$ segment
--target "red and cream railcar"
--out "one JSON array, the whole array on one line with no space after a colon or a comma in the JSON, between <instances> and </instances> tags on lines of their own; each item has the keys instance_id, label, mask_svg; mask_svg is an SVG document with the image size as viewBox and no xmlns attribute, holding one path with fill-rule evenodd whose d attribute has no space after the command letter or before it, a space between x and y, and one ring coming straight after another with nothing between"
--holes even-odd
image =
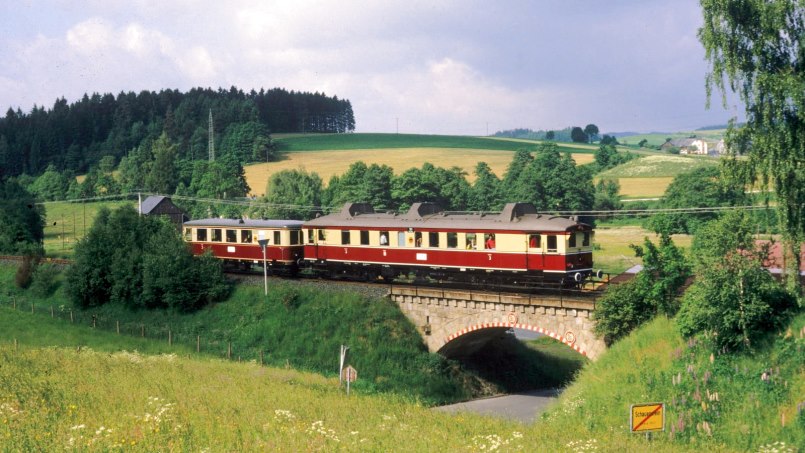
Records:
<instances>
[{"instance_id":1,"label":"red and cream railcar","mask_svg":"<svg viewBox=\"0 0 805 453\"><path fill-rule=\"evenodd\" d=\"M262 265L264 257L262 249L258 241L262 239L267 240L265 260L269 268L288 273L294 273L303 254L302 234L301 229L303 222L294 220L201 219L184 222L184 239L191 245L193 253L198 255L210 250L215 257L225 260L226 264L246 269L256 263Z\"/></svg>"},{"instance_id":2,"label":"red and cream railcar","mask_svg":"<svg viewBox=\"0 0 805 453\"><path fill-rule=\"evenodd\" d=\"M492 274L500 275L503 280L522 281L533 276L536 281L579 282L592 272L593 231L591 227L567 218L538 214L533 204L509 203L499 214L446 213L433 203L415 203L406 214L378 213L367 203L347 203L339 213L324 216L305 222L302 228L305 244L305 259L310 266L330 274L371 279L381 276L389 279L409 272L441 279L480 281Z\"/></svg>"}]
</instances>

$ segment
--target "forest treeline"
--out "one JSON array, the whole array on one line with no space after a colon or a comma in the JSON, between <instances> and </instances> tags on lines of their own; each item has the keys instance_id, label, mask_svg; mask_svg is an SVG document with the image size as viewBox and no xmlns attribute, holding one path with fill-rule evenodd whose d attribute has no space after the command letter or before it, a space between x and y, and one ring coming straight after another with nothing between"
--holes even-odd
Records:
<instances>
[{"instance_id":1,"label":"forest treeline","mask_svg":"<svg viewBox=\"0 0 805 453\"><path fill-rule=\"evenodd\" d=\"M350 101L317 93L288 91L280 88L247 92L233 87L229 89L194 88L185 93L175 90L128 92L85 95L77 102L69 103L63 98L58 99L50 109L35 105L29 114L10 107L4 117L0 117L0 177L41 174L51 164L58 170L84 173L98 164L104 156L112 156L117 163L132 150L141 147L148 148L165 131L169 140L176 145L176 158L186 160L208 159L208 115L212 112L216 155L233 154L240 162L271 160L274 156L269 133L317 132L335 133L352 132L356 126Z\"/></svg>"}]
</instances>

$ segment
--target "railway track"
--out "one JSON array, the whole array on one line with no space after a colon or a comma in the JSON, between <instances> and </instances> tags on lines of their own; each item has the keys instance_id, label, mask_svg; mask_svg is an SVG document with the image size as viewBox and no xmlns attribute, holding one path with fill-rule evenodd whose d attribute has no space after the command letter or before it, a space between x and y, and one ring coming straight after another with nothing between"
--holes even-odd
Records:
<instances>
[{"instance_id":1,"label":"railway track","mask_svg":"<svg viewBox=\"0 0 805 453\"><path fill-rule=\"evenodd\" d=\"M519 286L484 282L472 283L398 279L392 282L381 281L369 282L344 279L327 279L311 276L296 277L272 275L268 277L269 282L290 281L299 282L306 285L332 289L334 286L373 296L383 296L389 293L391 287L432 288L518 295L546 295L590 297L594 298L600 296L602 288L609 282L600 282L596 285L575 289L570 288L537 286L524 288ZM263 274L260 272L225 270L226 277L248 284L263 285ZM71 259L55 258L42 258L40 262L66 266L73 263ZM24 257L11 255L0 255L0 262L10 262L17 263L23 261Z\"/></svg>"}]
</instances>

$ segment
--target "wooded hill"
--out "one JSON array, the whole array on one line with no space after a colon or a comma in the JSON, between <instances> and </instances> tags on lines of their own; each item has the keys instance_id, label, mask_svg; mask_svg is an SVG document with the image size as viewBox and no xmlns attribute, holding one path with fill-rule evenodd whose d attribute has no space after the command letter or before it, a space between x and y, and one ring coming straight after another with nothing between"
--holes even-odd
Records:
<instances>
[{"instance_id":1,"label":"wooded hill","mask_svg":"<svg viewBox=\"0 0 805 453\"><path fill-rule=\"evenodd\" d=\"M338 133L354 131L355 122L350 101L317 93L288 91L280 88L247 92L234 87L227 89L195 88L186 93L175 90L128 92L85 95L80 101L69 103L62 97L49 110L35 105L30 114L10 108L0 120L0 177L41 174L51 163L60 171L67 170L82 173L98 163L102 156L111 155L118 161L131 150L154 141L164 130L172 142L177 144L178 158L193 160L208 157L208 114L213 113L216 148L225 153L243 142L268 141L269 133L317 132ZM243 160L263 160L270 154L257 152L239 157Z\"/></svg>"}]
</instances>

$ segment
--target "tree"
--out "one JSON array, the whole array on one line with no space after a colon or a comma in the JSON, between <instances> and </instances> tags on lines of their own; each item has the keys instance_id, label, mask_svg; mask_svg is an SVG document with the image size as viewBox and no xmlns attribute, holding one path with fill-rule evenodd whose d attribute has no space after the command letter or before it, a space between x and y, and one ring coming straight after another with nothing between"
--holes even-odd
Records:
<instances>
[{"instance_id":1,"label":"tree","mask_svg":"<svg viewBox=\"0 0 805 453\"><path fill-rule=\"evenodd\" d=\"M29 188L36 198L42 201L51 201L64 200L66 196L70 181L66 175L58 172L55 166L51 164L47 168L45 172L37 178Z\"/></svg>"},{"instance_id":2,"label":"tree","mask_svg":"<svg viewBox=\"0 0 805 453\"><path fill-rule=\"evenodd\" d=\"M595 187L595 196L593 209L597 211L613 211L622 209L623 205L621 201L619 193L620 187L617 180L603 179L598 181ZM603 218L607 218L609 216L602 216Z\"/></svg>"},{"instance_id":3,"label":"tree","mask_svg":"<svg viewBox=\"0 0 805 453\"><path fill-rule=\"evenodd\" d=\"M573 142L580 143L587 143L589 138L582 128L576 126L572 128L571 133L571 138Z\"/></svg>"},{"instance_id":4,"label":"tree","mask_svg":"<svg viewBox=\"0 0 805 453\"><path fill-rule=\"evenodd\" d=\"M613 136L610 136L605 134L600 141L601 146L602 145L615 145L619 144L617 138Z\"/></svg>"},{"instance_id":5,"label":"tree","mask_svg":"<svg viewBox=\"0 0 805 453\"><path fill-rule=\"evenodd\" d=\"M392 208L392 200L391 189L394 176L391 168L385 165L381 166L376 164L368 166L362 161L352 163L346 173L340 176L333 176L322 195L322 204L336 208L347 202L369 202L376 210L383 210Z\"/></svg>"},{"instance_id":6,"label":"tree","mask_svg":"<svg viewBox=\"0 0 805 453\"><path fill-rule=\"evenodd\" d=\"M261 208L252 211L253 215L269 218L277 218L307 220L314 217L315 213L320 211L322 191L322 181L317 173L309 173L301 168L297 170L285 170L272 174L267 182L266 195L259 200L270 205L266 208Z\"/></svg>"},{"instance_id":7,"label":"tree","mask_svg":"<svg viewBox=\"0 0 805 453\"><path fill-rule=\"evenodd\" d=\"M465 178L466 174L460 168L456 167L449 169L438 167L426 162L421 169L411 168L395 179L392 185L392 196L395 204L402 210L407 210L414 202L433 202L447 210L466 210L470 187Z\"/></svg>"},{"instance_id":8,"label":"tree","mask_svg":"<svg viewBox=\"0 0 805 453\"><path fill-rule=\"evenodd\" d=\"M499 208L501 204L500 199L500 181L485 162L478 162L475 169L476 178L470 192L468 206L469 210L484 211L491 211Z\"/></svg>"},{"instance_id":9,"label":"tree","mask_svg":"<svg viewBox=\"0 0 805 453\"><path fill-rule=\"evenodd\" d=\"M643 246L631 246L638 257L642 257L644 268L630 281L623 284L610 286L604 295L597 302L593 318L595 322L594 330L608 345L628 335L631 331L660 314L672 316L676 313L678 307L676 301L677 293L690 274L690 269L680 249L675 246L668 235L661 235L659 246L652 243L649 239L645 238Z\"/></svg>"},{"instance_id":10,"label":"tree","mask_svg":"<svg viewBox=\"0 0 805 453\"><path fill-rule=\"evenodd\" d=\"M41 254L44 235L45 211L41 205L36 205L34 197L18 183L11 179L0 181L0 230L0 253L13 254Z\"/></svg>"},{"instance_id":11,"label":"tree","mask_svg":"<svg viewBox=\"0 0 805 453\"><path fill-rule=\"evenodd\" d=\"M546 140L554 140L555 138L555 132L552 130L550 130L546 132Z\"/></svg>"},{"instance_id":12,"label":"tree","mask_svg":"<svg viewBox=\"0 0 805 453\"><path fill-rule=\"evenodd\" d=\"M725 206L736 206L746 202L746 197L741 187L734 182L720 177L720 170L716 167L702 167L691 172L678 175L667 188L661 202L661 208L699 208ZM711 212L695 213L672 214L664 213L649 218L648 225L654 231L663 231L669 234L693 234L705 223L715 219L717 215Z\"/></svg>"},{"instance_id":13,"label":"tree","mask_svg":"<svg viewBox=\"0 0 805 453\"><path fill-rule=\"evenodd\" d=\"M701 0L705 23L697 34L705 49L705 55L711 66L711 71L706 78L708 99L714 87L720 91L725 106L727 87L738 94L746 109L746 125L739 129L733 121L729 127L726 139L727 148L732 155L748 154L748 167L732 175L749 186L756 184L763 189L772 188L776 195L777 211L783 227L784 239L792 259L788 279L791 288L798 288L800 261L799 247L805 236L805 95L805 51L805 9L801 0L746 0L738 3L728 0Z\"/></svg>"},{"instance_id":14,"label":"tree","mask_svg":"<svg viewBox=\"0 0 805 453\"><path fill-rule=\"evenodd\" d=\"M584 128L584 132L587 136L590 143L594 141L597 137L599 133L599 128L594 124L589 124Z\"/></svg>"},{"instance_id":15,"label":"tree","mask_svg":"<svg viewBox=\"0 0 805 453\"><path fill-rule=\"evenodd\" d=\"M75 304L86 308L110 303L134 309L147 308L169 308L179 311L189 311L199 308L208 303L223 299L228 292L218 261L213 266L209 261L212 257L195 259L187 246L182 240L173 224L151 216L140 216L133 207L126 206L113 211L101 209L87 236L78 242L75 251L74 263L67 272L67 291Z\"/></svg>"},{"instance_id":16,"label":"tree","mask_svg":"<svg viewBox=\"0 0 805 453\"><path fill-rule=\"evenodd\" d=\"M153 143L152 152L154 159L150 172L145 179L145 185L148 190L162 194L173 194L178 183L178 175L176 167L176 146L168 138L167 134L163 132L157 140Z\"/></svg>"},{"instance_id":17,"label":"tree","mask_svg":"<svg viewBox=\"0 0 805 453\"><path fill-rule=\"evenodd\" d=\"M644 138L638 142L638 146L642 148L643 147L645 147L648 142L648 140Z\"/></svg>"},{"instance_id":18,"label":"tree","mask_svg":"<svg viewBox=\"0 0 805 453\"><path fill-rule=\"evenodd\" d=\"M752 237L753 223L749 216L739 211L730 211L717 221L707 225L694 237L693 250L697 279L686 293L676 321L683 335L690 336L700 333L710 333L716 347L730 349L748 348L761 336L780 327L796 307L796 298L780 286L763 266L768 251L755 243Z\"/></svg>"}]
</instances>

